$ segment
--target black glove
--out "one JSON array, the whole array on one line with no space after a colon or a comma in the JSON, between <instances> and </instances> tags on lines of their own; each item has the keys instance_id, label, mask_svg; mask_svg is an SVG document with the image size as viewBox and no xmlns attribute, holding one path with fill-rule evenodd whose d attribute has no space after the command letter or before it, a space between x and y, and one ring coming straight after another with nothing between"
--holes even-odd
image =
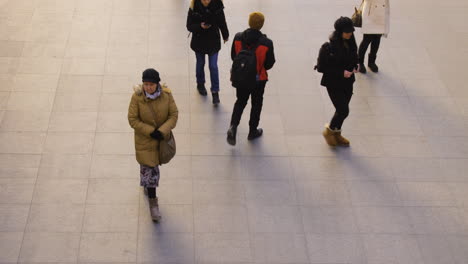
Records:
<instances>
[{"instance_id":1,"label":"black glove","mask_svg":"<svg viewBox=\"0 0 468 264\"><path fill-rule=\"evenodd\" d=\"M153 139L157 140L161 140L164 139L163 135L159 130L155 129L150 135Z\"/></svg>"}]
</instances>

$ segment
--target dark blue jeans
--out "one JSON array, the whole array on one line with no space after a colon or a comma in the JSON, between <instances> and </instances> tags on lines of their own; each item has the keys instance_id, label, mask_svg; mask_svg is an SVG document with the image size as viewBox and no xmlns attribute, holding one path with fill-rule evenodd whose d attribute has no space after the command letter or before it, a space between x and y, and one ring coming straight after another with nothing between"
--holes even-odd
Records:
<instances>
[{"instance_id":1,"label":"dark blue jeans","mask_svg":"<svg viewBox=\"0 0 468 264\"><path fill-rule=\"evenodd\" d=\"M213 53L215 54L208 55L209 61L209 65L211 84L211 91L214 92L219 92L219 81L218 58L218 53ZM204 84L205 82L205 71L204 73L205 60L206 54L196 52L196 72L197 84Z\"/></svg>"}]
</instances>

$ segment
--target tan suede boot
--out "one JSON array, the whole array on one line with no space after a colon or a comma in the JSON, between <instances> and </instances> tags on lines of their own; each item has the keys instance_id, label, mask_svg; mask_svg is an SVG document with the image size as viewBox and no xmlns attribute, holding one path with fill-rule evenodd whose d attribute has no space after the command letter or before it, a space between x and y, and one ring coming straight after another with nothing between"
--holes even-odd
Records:
<instances>
[{"instance_id":1,"label":"tan suede boot","mask_svg":"<svg viewBox=\"0 0 468 264\"><path fill-rule=\"evenodd\" d=\"M331 129L330 129L328 124L325 125L325 129L322 133L326 141L329 146L333 146L333 147L337 145L337 140L334 131Z\"/></svg>"},{"instance_id":2,"label":"tan suede boot","mask_svg":"<svg viewBox=\"0 0 468 264\"><path fill-rule=\"evenodd\" d=\"M161 219L162 218L159 210L158 202L158 198L157 197L153 199L148 199L149 201L149 206L152 220L156 222L159 222Z\"/></svg>"},{"instance_id":3,"label":"tan suede boot","mask_svg":"<svg viewBox=\"0 0 468 264\"><path fill-rule=\"evenodd\" d=\"M337 142L337 145L340 146L349 147L350 145L350 141L341 135L341 130L335 130L334 133L335 133L335 137Z\"/></svg>"}]
</instances>

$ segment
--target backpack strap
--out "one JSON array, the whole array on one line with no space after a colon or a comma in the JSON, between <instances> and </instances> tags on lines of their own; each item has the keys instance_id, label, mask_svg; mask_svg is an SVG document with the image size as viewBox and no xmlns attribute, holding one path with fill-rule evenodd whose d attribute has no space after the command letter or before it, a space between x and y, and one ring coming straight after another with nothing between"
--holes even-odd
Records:
<instances>
[{"instance_id":1,"label":"backpack strap","mask_svg":"<svg viewBox=\"0 0 468 264\"><path fill-rule=\"evenodd\" d=\"M244 36L245 32L243 32L241 38L242 50L253 50L255 51L257 49L260 44L260 39L259 39L250 47L247 46L244 41Z\"/></svg>"}]
</instances>

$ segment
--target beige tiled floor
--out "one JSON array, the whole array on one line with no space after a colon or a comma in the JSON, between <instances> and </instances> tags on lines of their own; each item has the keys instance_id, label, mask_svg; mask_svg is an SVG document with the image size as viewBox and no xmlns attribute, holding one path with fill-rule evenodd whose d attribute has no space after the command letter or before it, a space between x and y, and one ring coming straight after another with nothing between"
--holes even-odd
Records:
<instances>
[{"instance_id":1,"label":"beige tiled floor","mask_svg":"<svg viewBox=\"0 0 468 264\"><path fill-rule=\"evenodd\" d=\"M219 56L222 105L213 109L210 96L201 98L195 90L195 57L189 47L185 22L189 0L0 0L0 263L157 263L238 264L242 263L417 264L459 264L468 262L468 93L464 69L468 59L467 2L462 0L439 1L431 0L392 0L391 34L382 41L378 62L382 72L358 75L350 115L343 128L353 145L348 149L329 149L319 133L334 112L325 89L319 86L320 76L312 70L319 47L326 39L337 16L350 15L359 1L327 0L247 0L225 1L227 19L231 35L247 27L247 14L258 10L264 12L267 20L263 31L274 40L277 63L271 72L265 95L261 125L265 130L264 136L255 142L246 142L248 105L239 129L238 146L227 146L225 135L236 94L229 82L230 44L223 46ZM133 134L126 117L132 86L140 81L141 71L148 67L155 67L172 90L179 108L179 121L176 130L178 156L168 165L161 166L161 186L158 190L163 218L159 225L150 221L148 203L139 186L138 167L134 157ZM357 41L362 34L356 30Z\"/></svg>"}]
</instances>

